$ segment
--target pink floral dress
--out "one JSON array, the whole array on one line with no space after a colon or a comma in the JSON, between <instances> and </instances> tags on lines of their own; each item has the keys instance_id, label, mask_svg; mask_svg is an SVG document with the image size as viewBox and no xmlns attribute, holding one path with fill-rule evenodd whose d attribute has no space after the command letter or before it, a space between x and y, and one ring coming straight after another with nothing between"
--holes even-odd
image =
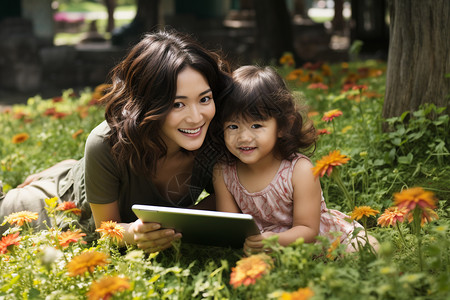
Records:
<instances>
[{"instance_id":1,"label":"pink floral dress","mask_svg":"<svg viewBox=\"0 0 450 300\"><path fill-rule=\"evenodd\" d=\"M250 193L242 186L239 180L235 164L222 166L223 178L227 188L233 196L235 200L242 212L253 216L261 232L270 231L279 233L287 230L292 227L293 219L293 188L292 181L293 169L296 163L300 159L310 159L298 153L292 161L287 160L283 160L280 165L279 169L269 185L259 192ZM362 226L355 221L346 221L351 218L338 210L328 209L322 196L319 235L326 236L332 241L336 239L330 232L341 232L340 241L348 245L354 229Z\"/></svg>"}]
</instances>

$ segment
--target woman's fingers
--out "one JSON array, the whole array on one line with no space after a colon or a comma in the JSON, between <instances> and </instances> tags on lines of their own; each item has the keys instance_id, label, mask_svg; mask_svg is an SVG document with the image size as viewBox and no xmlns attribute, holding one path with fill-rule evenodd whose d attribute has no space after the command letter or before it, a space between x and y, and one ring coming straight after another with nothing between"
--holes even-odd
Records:
<instances>
[{"instance_id":1,"label":"woman's fingers","mask_svg":"<svg viewBox=\"0 0 450 300\"><path fill-rule=\"evenodd\" d=\"M181 233L177 233L172 229L160 229L160 224L156 223L143 223L139 224L136 224L134 231L134 238L136 242L138 247L146 252L157 252L168 248L172 246L172 242L181 238Z\"/></svg>"}]
</instances>

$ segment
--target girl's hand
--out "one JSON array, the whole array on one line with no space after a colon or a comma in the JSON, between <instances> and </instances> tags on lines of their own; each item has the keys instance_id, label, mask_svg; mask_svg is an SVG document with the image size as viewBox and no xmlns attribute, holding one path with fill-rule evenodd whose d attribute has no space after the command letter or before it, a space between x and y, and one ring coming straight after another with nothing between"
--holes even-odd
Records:
<instances>
[{"instance_id":1,"label":"girl's hand","mask_svg":"<svg viewBox=\"0 0 450 300\"><path fill-rule=\"evenodd\" d=\"M259 235L249 236L251 237L246 238L244 245L244 253L248 256L252 254L254 254L267 251L267 249L263 249L263 245L264 246L262 241L266 238L275 234L277 234L273 232L265 232Z\"/></svg>"},{"instance_id":2,"label":"girl's hand","mask_svg":"<svg viewBox=\"0 0 450 300\"><path fill-rule=\"evenodd\" d=\"M130 230L134 236L134 240L138 247L148 253L156 252L161 251L168 248L172 246L172 242L181 238L182 237L181 233L177 233L172 229L161 229L161 225L157 223L144 223L139 219L131 224Z\"/></svg>"}]
</instances>

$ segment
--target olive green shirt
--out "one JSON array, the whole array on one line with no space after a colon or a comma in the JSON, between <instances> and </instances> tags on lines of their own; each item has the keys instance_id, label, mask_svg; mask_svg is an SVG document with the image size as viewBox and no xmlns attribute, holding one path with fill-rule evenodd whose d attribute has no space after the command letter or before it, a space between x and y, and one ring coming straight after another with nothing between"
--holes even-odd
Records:
<instances>
[{"instance_id":1,"label":"olive green shirt","mask_svg":"<svg viewBox=\"0 0 450 300\"><path fill-rule=\"evenodd\" d=\"M111 147L105 139L110 130L105 120L91 132L86 142L85 155L73 168L71 177L75 178L72 183L79 182L80 186L75 197L80 207L87 209L88 203L103 204L111 203L118 200L121 220L126 223L135 221L137 218L130 208L134 204L145 204L149 205L186 207L195 204L203 189L213 194L212 183L212 170L218 154L206 139L202 148L197 151L189 185L189 193L183 196L175 203L170 200L170 194L163 196L157 189L152 181L133 172L130 167L119 167L111 155ZM173 180L177 180L177 174L173 174Z\"/></svg>"}]
</instances>

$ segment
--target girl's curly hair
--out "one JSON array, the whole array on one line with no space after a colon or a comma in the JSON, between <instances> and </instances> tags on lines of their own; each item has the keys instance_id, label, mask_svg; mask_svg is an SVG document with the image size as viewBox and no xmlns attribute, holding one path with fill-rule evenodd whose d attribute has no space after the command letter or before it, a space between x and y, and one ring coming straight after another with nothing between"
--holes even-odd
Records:
<instances>
[{"instance_id":1,"label":"girl's curly hair","mask_svg":"<svg viewBox=\"0 0 450 300\"><path fill-rule=\"evenodd\" d=\"M266 120L273 117L277 122L278 130L281 134L277 141L276 146L275 153L279 159L291 159L293 154L300 151L310 155L315 151L317 136L315 128L312 121L307 118L307 107L298 104L294 96L288 88L279 74L272 67L242 66L233 72L233 89L224 102L219 112L219 123L222 124L222 136L221 148L226 149L223 140L223 124L228 121L241 118L245 120ZM225 157L228 162L233 162L236 158L227 151L225 151Z\"/></svg>"}]
</instances>

